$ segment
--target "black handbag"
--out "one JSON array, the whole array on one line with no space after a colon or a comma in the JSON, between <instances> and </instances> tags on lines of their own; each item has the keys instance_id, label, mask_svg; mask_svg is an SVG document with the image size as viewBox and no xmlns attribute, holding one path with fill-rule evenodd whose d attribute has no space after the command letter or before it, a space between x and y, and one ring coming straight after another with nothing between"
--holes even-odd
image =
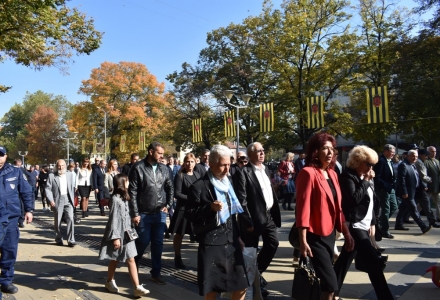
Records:
<instances>
[{"instance_id":1,"label":"black handbag","mask_svg":"<svg viewBox=\"0 0 440 300\"><path fill-rule=\"evenodd\" d=\"M133 241L139 237L138 234L134 228L130 227L124 233L124 239L125 243L127 243Z\"/></svg>"},{"instance_id":2,"label":"black handbag","mask_svg":"<svg viewBox=\"0 0 440 300\"><path fill-rule=\"evenodd\" d=\"M295 222L292 227L289 233L288 240L291 245L295 248L298 249L300 248L300 242L298 229L296 226L296 222Z\"/></svg>"},{"instance_id":3,"label":"black handbag","mask_svg":"<svg viewBox=\"0 0 440 300\"><path fill-rule=\"evenodd\" d=\"M320 300L321 298L320 280L316 275L311 261L309 257L305 257L301 256L299 263L299 267L295 269L294 277L293 281L292 290L292 299L299 300Z\"/></svg>"}]
</instances>

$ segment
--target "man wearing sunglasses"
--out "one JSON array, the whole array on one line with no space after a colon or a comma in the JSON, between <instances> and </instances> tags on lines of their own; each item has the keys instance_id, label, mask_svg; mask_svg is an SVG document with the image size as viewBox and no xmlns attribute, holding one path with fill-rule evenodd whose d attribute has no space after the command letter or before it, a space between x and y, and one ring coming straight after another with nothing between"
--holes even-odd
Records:
<instances>
[{"instance_id":1,"label":"man wearing sunglasses","mask_svg":"<svg viewBox=\"0 0 440 300\"><path fill-rule=\"evenodd\" d=\"M17 293L18 289L12 282L14 278L14 267L17 256L18 244L19 239L18 220L22 213L21 201L23 204L26 223L32 222L33 217L34 203L32 189L20 168L16 168L10 164L6 162L7 158L7 152L5 147L0 146L0 237L1 257L0 262L1 270L0 283L2 292L13 294Z\"/></svg>"},{"instance_id":2,"label":"man wearing sunglasses","mask_svg":"<svg viewBox=\"0 0 440 300\"><path fill-rule=\"evenodd\" d=\"M230 167L230 175L233 176L235 176L234 175L238 169L240 169L248 163L248 159L245 153L246 152L240 151L238 153L237 162Z\"/></svg>"},{"instance_id":3,"label":"man wearing sunglasses","mask_svg":"<svg viewBox=\"0 0 440 300\"><path fill-rule=\"evenodd\" d=\"M277 250L279 243L277 235L277 228L281 227L281 215L277 197L271 185L268 168L263 164L265 159L265 151L262 145L258 141L248 145L247 150L247 155L249 158L249 163L242 168L237 170L234 179L234 189L239 200L242 206L247 206L249 214L240 214L239 222L242 229L241 237L246 247L252 247L257 248L260 236L263 238L263 245L258 255L257 260L258 272L262 273L267 269L273 258ZM267 297L267 291L264 290L263 292Z\"/></svg>"}]
</instances>

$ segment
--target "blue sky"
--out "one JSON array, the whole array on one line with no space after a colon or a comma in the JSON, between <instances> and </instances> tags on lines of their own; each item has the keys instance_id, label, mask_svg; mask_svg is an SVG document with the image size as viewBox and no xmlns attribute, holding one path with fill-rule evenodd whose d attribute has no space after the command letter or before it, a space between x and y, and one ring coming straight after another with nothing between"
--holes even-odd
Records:
<instances>
[{"instance_id":1,"label":"blue sky","mask_svg":"<svg viewBox=\"0 0 440 300\"><path fill-rule=\"evenodd\" d=\"M151 73L157 77L159 81L165 81L166 76L176 70L180 70L180 66L184 61L195 65L199 53L206 45L205 41L207 33L220 27L224 27L231 23L239 23L249 15L258 15L261 11L263 0L82 0L72 0L69 5L77 7L95 20L95 25L98 30L105 31L102 46L90 55L74 57L75 62L69 66L69 75L62 75L57 68L48 68L38 71L18 65L11 61L0 64L0 84L13 87L8 93L0 94L0 118L16 103L21 103L27 91L33 93L39 90L56 95L64 95L73 104L87 99L85 95L77 94L82 80L88 79L93 68L97 68L104 61L116 62L125 61L137 62L145 64ZM399 1L399 5L415 5L411 0ZM272 0L277 8L282 0Z\"/></svg>"}]
</instances>

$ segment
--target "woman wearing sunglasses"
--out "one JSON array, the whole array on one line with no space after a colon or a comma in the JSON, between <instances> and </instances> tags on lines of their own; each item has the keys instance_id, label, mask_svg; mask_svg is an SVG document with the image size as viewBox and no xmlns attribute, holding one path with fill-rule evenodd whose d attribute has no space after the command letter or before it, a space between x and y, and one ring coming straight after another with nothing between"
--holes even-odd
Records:
<instances>
[{"instance_id":1,"label":"woman wearing sunglasses","mask_svg":"<svg viewBox=\"0 0 440 300\"><path fill-rule=\"evenodd\" d=\"M374 210L374 206L379 205L379 201L374 191L374 185L373 180L375 174L372 168L378 161L378 155L374 150L366 146L356 146L349 152L346 164L346 168L340 176L340 183L342 195L342 208L351 235L355 242L355 250L350 252L343 248L339 257L335 264L334 269L338 279L339 291L343 283L346 273L356 255L356 267L358 267L358 262L365 266L361 271L367 271L371 282L374 288L376 295L379 300L394 299L394 298L387 284L383 271L384 263L384 259L375 248L372 244L371 238L374 237L376 220Z\"/></svg>"}]
</instances>

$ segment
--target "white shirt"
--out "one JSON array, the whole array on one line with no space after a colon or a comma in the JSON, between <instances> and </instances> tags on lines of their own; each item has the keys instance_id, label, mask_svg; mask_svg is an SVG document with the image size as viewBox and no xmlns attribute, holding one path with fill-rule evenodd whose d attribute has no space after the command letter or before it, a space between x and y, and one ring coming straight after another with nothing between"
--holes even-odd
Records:
<instances>
[{"instance_id":1,"label":"white shirt","mask_svg":"<svg viewBox=\"0 0 440 300\"><path fill-rule=\"evenodd\" d=\"M66 174L62 174L62 176L60 173L59 177L60 183L60 191L61 195L67 195L68 190L67 187L67 181Z\"/></svg>"},{"instance_id":2,"label":"white shirt","mask_svg":"<svg viewBox=\"0 0 440 300\"><path fill-rule=\"evenodd\" d=\"M81 168L81 169L78 170L76 184L76 188L78 188L78 186L90 186L91 184L91 177L92 171L89 171L91 170Z\"/></svg>"},{"instance_id":3,"label":"white shirt","mask_svg":"<svg viewBox=\"0 0 440 300\"><path fill-rule=\"evenodd\" d=\"M266 209L269 210L271 209L274 203L274 202L270 180L265 171L265 167L262 163L261 168L260 168L255 165L251 163L250 163L252 166L255 174L258 180L264 196L264 199L266 203Z\"/></svg>"}]
</instances>

